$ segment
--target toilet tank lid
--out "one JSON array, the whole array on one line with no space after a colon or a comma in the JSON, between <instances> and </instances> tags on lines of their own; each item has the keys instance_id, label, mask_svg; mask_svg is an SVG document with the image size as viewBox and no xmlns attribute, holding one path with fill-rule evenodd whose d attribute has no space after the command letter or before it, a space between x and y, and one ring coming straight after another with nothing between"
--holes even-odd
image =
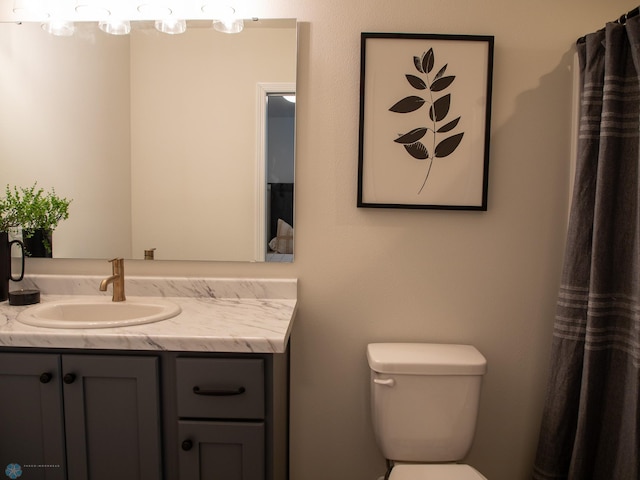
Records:
<instances>
[{"instance_id":1,"label":"toilet tank lid","mask_svg":"<svg viewBox=\"0 0 640 480\"><path fill-rule=\"evenodd\" d=\"M367 352L368 362L371 369L380 373L418 375L482 375L486 373L487 363L485 357L474 347L470 345L438 344L424 343L373 343L368 345Z\"/></svg>"}]
</instances>

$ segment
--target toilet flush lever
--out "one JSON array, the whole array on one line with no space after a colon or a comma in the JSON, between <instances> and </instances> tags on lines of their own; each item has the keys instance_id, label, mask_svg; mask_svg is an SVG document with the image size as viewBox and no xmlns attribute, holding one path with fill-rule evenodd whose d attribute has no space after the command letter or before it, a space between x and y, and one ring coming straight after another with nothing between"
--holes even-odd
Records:
<instances>
[{"instance_id":1,"label":"toilet flush lever","mask_svg":"<svg viewBox=\"0 0 640 480\"><path fill-rule=\"evenodd\" d=\"M395 385L395 380L391 378L387 379L382 379L376 378L373 380L375 384L382 385L392 387Z\"/></svg>"}]
</instances>

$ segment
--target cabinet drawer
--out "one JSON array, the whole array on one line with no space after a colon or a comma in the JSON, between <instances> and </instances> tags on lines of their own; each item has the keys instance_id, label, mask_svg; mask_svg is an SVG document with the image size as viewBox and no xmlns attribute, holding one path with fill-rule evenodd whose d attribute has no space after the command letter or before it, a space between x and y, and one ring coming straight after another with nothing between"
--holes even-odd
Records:
<instances>
[{"instance_id":1,"label":"cabinet drawer","mask_svg":"<svg viewBox=\"0 0 640 480\"><path fill-rule=\"evenodd\" d=\"M178 416L184 418L241 419L264 419L264 359L185 358L177 358L176 363Z\"/></svg>"}]
</instances>

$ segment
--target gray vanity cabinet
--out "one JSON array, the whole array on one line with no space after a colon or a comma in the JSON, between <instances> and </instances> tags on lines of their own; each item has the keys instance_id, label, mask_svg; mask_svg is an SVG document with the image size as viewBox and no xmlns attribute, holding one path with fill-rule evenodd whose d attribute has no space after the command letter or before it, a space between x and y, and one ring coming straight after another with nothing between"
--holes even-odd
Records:
<instances>
[{"instance_id":1,"label":"gray vanity cabinet","mask_svg":"<svg viewBox=\"0 0 640 480\"><path fill-rule=\"evenodd\" d=\"M286 355L245 356L232 358L226 357L179 357L175 359L176 399L179 479L184 480L197 480L218 478L228 480L283 480L288 478L287 462L288 400L287 386L288 372L288 360Z\"/></svg>"},{"instance_id":2,"label":"gray vanity cabinet","mask_svg":"<svg viewBox=\"0 0 640 480\"><path fill-rule=\"evenodd\" d=\"M19 465L23 473L20 478L48 480L199 480L203 479L240 480L288 480L288 440L289 354L241 353L109 351L3 348L0 352L0 469L0 477L9 464Z\"/></svg>"},{"instance_id":3,"label":"gray vanity cabinet","mask_svg":"<svg viewBox=\"0 0 640 480\"><path fill-rule=\"evenodd\" d=\"M152 357L19 353L0 353L0 464L4 469L9 463L20 465L25 478L84 480L88 479L97 480L107 479L154 480L161 478L159 393L158 386L158 358Z\"/></svg>"},{"instance_id":4,"label":"gray vanity cabinet","mask_svg":"<svg viewBox=\"0 0 640 480\"><path fill-rule=\"evenodd\" d=\"M0 469L0 476L5 479L5 470L11 465L25 478L53 480L65 480L65 467L64 430L62 412L62 386L59 375L61 358L57 355L0 353Z\"/></svg>"}]
</instances>

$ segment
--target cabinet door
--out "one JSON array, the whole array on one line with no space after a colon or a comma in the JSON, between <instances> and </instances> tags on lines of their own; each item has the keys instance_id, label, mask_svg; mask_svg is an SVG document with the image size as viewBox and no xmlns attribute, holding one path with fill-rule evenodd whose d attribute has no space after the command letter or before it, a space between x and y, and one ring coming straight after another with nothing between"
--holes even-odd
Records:
<instances>
[{"instance_id":1,"label":"cabinet door","mask_svg":"<svg viewBox=\"0 0 640 480\"><path fill-rule=\"evenodd\" d=\"M62 414L61 385L59 373L59 357L55 355L0 353L0 466L2 475L9 464L14 464L16 473L21 470L24 478L54 480L65 479L65 459Z\"/></svg>"},{"instance_id":2,"label":"cabinet door","mask_svg":"<svg viewBox=\"0 0 640 480\"><path fill-rule=\"evenodd\" d=\"M261 480L265 479L264 454L265 449L264 440L264 424L260 422L253 423L248 422L179 421L180 452L179 456L180 480L196 480L213 479L236 480Z\"/></svg>"},{"instance_id":3,"label":"cabinet door","mask_svg":"<svg viewBox=\"0 0 640 480\"><path fill-rule=\"evenodd\" d=\"M159 412L158 401L158 358L151 357L81 355L62 355L62 363L65 421L67 441L68 480L158 480L161 476Z\"/></svg>"}]
</instances>

